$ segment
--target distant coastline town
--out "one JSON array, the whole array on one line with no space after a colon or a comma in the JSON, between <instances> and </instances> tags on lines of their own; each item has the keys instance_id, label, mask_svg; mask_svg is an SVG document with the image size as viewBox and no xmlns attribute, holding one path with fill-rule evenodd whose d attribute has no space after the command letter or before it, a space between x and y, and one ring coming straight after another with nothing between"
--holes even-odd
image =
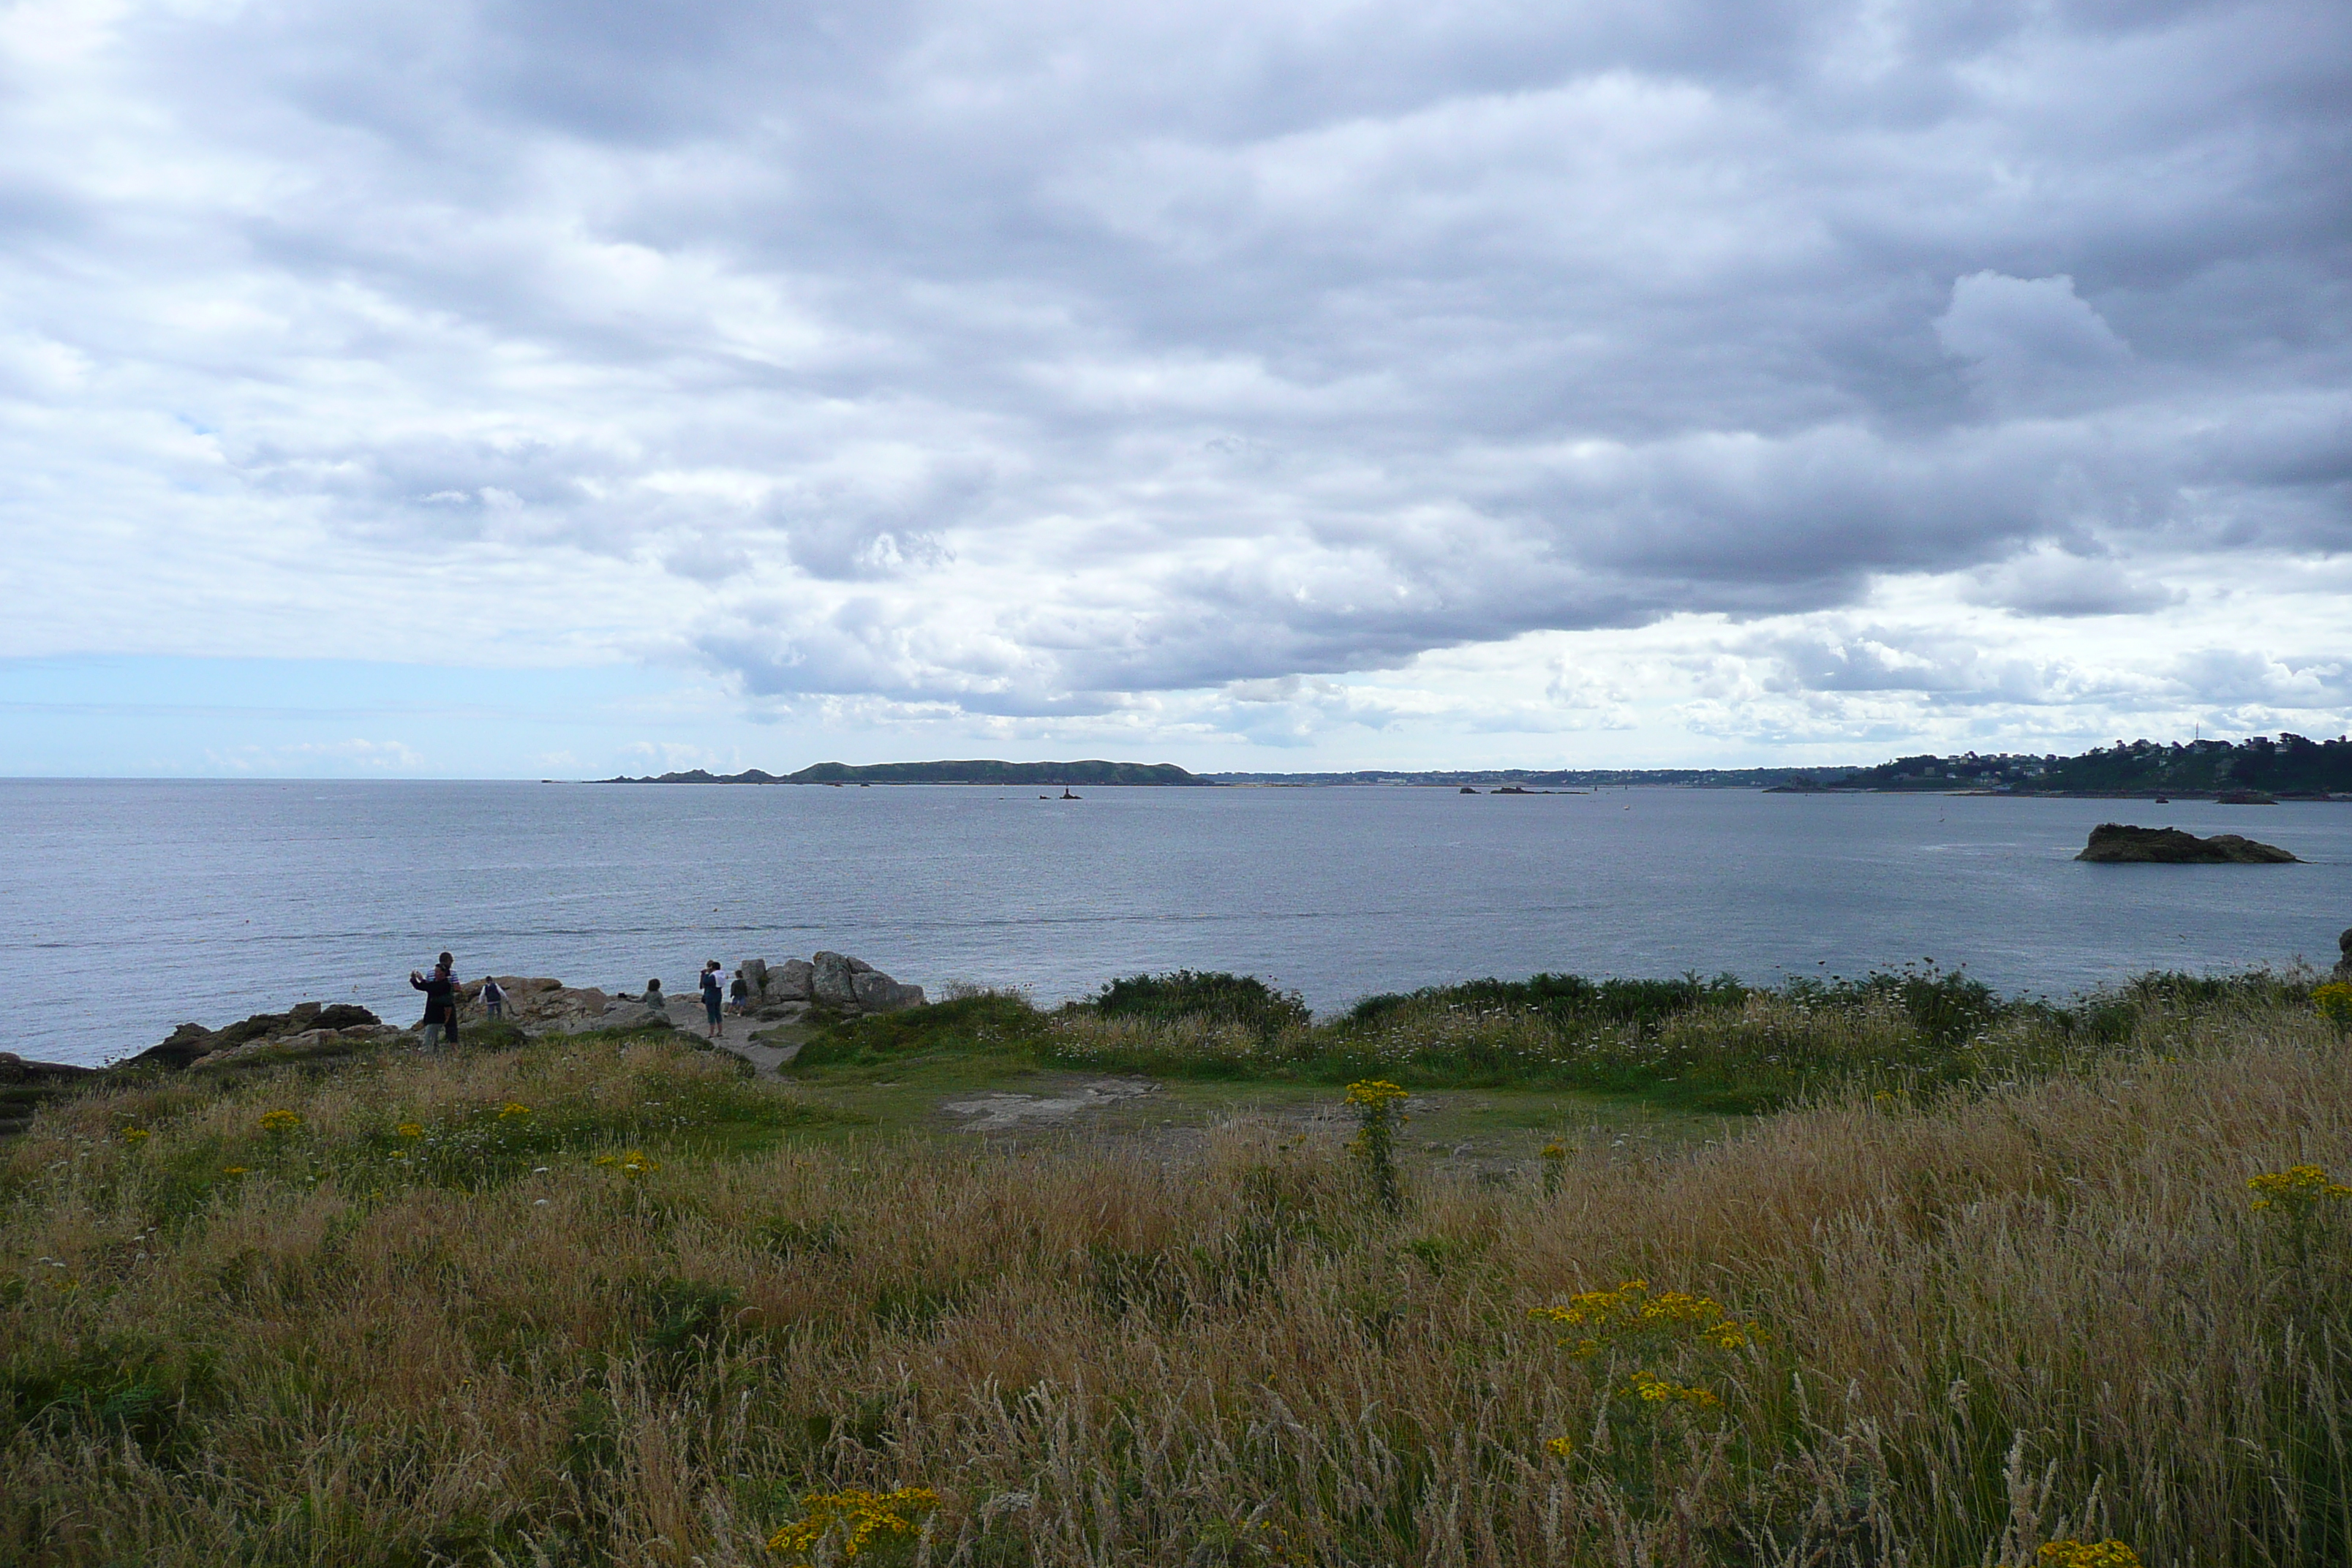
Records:
<instances>
[{"instance_id":1,"label":"distant coastline town","mask_svg":"<svg viewBox=\"0 0 2352 1568\"><path fill-rule=\"evenodd\" d=\"M1270 787L1413 786L1509 793L1640 786L1758 789L1787 794L1963 793L2028 796L2213 799L2242 805L2284 800L2352 800L2352 737L2316 742L2294 733L2230 742L2203 739L2166 744L2141 739L2074 755L2008 753L1906 756L1878 764L1728 769L1391 770L1298 773L1243 772L1194 773L1176 765L1097 761L1023 763L970 760L855 765L825 762L782 776L753 768L727 775L698 770L594 781L604 784L790 784L843 787L909 784L1047 787L1123 786Z\"/></svg>"}]
</instances>

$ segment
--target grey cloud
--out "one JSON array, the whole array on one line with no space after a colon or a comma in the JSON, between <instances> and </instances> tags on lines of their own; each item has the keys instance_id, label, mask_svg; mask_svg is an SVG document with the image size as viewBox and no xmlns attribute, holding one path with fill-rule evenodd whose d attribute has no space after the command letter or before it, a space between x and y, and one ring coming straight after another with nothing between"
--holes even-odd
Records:
<instances>
[{"instance_id":1,"label":"grey cloud","mask_svg":"<svg viewBox=\"0 0 2352 1568\"><path fill-rule=\"evenodd\" d=\"M2180 588L2147 580L2116 561L2088 558L2056 551L2043 551L2014 559L1981 574L1965 596L1969 602L2000 606L2028 616L2068 617L2147 613L2178 605L2188 596Z\"/></svg>"},{"instance_id":2,"label":"grey cloud","mask_svg":"<svg viewBox=\"0 0 2352 1568\"><path fill-rule=\"evenodd\" d=\"M1139 693L1219 689L1234 714L1288 679L1402 667L1435 648L1692 615L1829 615L1904 574L1967 574L1966 596L2031 618L2146 616L2179 603L2186 553L2219 546L2285 556L2352 548L2352 291L2345 281L2352 14L2329 0L2217 0L2155 5L1614 0L1590 5L1060 8L952 1L866 5L285 0L219 13L127 11L109 59L152 100L189 178L130 198L1 112L0 205L27 243L0 266L8 324L107 366L127 404L168 400L220 430L220 482L341 538L650 560L711 590L688 643L758 703L863 699L994 715L1111 714ZM1794 689L2056 703L2089 699L2062 675L1828 635L1769 655Z\"/></svg>"}]
</instances>

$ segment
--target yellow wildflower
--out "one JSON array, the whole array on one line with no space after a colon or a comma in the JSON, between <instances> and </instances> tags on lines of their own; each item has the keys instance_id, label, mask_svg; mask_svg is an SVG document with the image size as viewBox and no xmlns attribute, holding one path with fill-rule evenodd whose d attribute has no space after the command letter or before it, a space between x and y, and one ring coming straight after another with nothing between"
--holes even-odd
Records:
<instances>
[{"instance_id":1,"label":"yellow wildflower","mask_svg":"<svg viewBox=\"0 0 2352 1568\"><path fill-rule=\"evenodd\" d=\"M660 1168L658 1164L638 1151L630 1151L618 1155L608 1153L595 1156L592 1163L596 1165L612 1167L618 1170L625 1176L634 1178L642 1176Z\"/></svg>"},{"instance_id":2,"label":"yellow wildflower","mask_svg":"<svg viewBox=\"0 0 2352 1568\"><path fill-rule=\"evenodd\" d=\"M2251 1205L2257 1210L2281 1206L2295 1212L2304 1212L2325 1200L2352 1196L2352 1185L2332 1182L2324 1167L2304 1163L2283 1171L2249 1177L2248 1186L2258 1194Z\"/></svg>"},{"instance_id":3,"label":"yellow wildflower","mask_svg":"<svg viewBox=\"0 0 2352 1568\"><path fill-rule=\"evenodd\" d=\"M2119 1540L2110 1539L2096 1542L2085 1542L2071 1540L2052 1542L2042 1546L2036 1555L2041 1568L2142 1568L2141 1560L2132 1549Z\"/></svg>"},{"instance_id":4,"label":"yellow wildflower","mask_svg":"<svg viewBox=\"0 0 2352 1568\"><path fill-rule=\"evenodd\" d=\"M1701 1386L1678 1384L1649 1372L1637 1370L1631 1376L1626 1393L1645 1402L1655 1404L1680 1404L1700 1408L1717 1406L1721 1401L1710 1391Z\"/></svg>"},{"instance_id":5,"label":"yellow wildflower","mask_svg":"<svg viewBox=\"0 0 2352 1568\"><path fill-rule=\"evenodd\" d=\"M423 1137L425 1130L421 1124L411 1121L399 1123L395 1129L396 1134L404 1139L415 1139Z\"/></svg>"},{"instance_id":6,"label":"yellow wildflower","mask_svg":"<svg viewBox=\"0 0 2352 1568\"><path fill-rule=\"evenodd\" d=\"M1564 1161L1569 1152L1561 1140L1555 1139L1543 1147L1539 1153L1541 1157L1549 1161Z\"/></svg>"},{"instance_id":7,"label":"yellow wildflower","mask_svg":"<svg viewBox=\"0 0 2352 1568\"><path fill-rule=\"evenodd\" d=\"M134 1145L147 1141L151 1136L150 1130L138 1127L130 1127L123 1130L121 1135L126 1142Z\"/></svg>"},{"instance_id":8,"label":"yellow wildflower","mask_svg":"<svg viewBox=\"0 0 2352 1568\"><path fill-rule=\"evenodd\" d=\"M1683 1330L1720 1349L1738 1349L1765 1337L1756 1325L1731 1319L1723 1305L1710 1298L1680 1291L1652 1292L1646 1280L1625 1280L1614 1290L1581 1292L1572 1296L1565 1304L1530 1309L1530 1317L1585 1332L1560 1342L1580 1355L1594 1354L1604 1343L1619 1339L1673 1337Z\"/></svg>"},{"instance_id":9,"label":"yellow wildflower","mask_svg":"<svg viewBox=\"0 0 2352 1568\"><path fill-rule=\"evenodd\" d=\"M221 1173L226 1176L236 1177L247 1173L248 1168L241 1165L228 1165L222 1167Z\"/></svg>"},{"instance_id":10,"label":"yellow wildflower","mask_svg":"<svg viewBox=\"0 0 2352 1568\"><path fill-rule=\"evenodd\" d=\"M275 1109L264 1113L259 1120L259 1124L264 1131L274 1133L289 1131L302 1124L302 1119L299 1113L288 1109Z\"/></svg>"},{"instance_id":11,"label":"yellow wildflower","mask_svg":"<svg viewBox=\"0 0 2352 1568\"><path fill-rule=\"evenodd\" d=\"M2352 983L2331 982L2315 987L2312 994L2313 1002L2324 1016L2339 1026L2352 1026Z\"/></svg>"},{"instance_id":12,"label":"yellow wildflower","mask_svg":"<svg viewBox=\"0 0 2352 1568\"><path fill-rule=\"evenodd\" d=\"M1345 1103L1370 1110L1377 1110L1407 1098L1409 1091L1398 1085L1384 1079L1359 1080L1347 1087Z\"/></svg>"},{"instance_id":13,"label":"yellow wildflower","mask_svg":"<svg viewBox=\"0 0 2352 1568\"><path fill-rule=\"evenodd\" d=\"M804 1518L779 1529L767 1542L768 1550L793 1553L806 1560L821 1542L837 1531L842 1562L853 1561L877 1533L906 1533L913 1528L911 1515L938 1508L940 1500L929 1488L909 1487L880 1494L855 1488L834 1493L808 1493L801 1499Z\"/></svg>"},{"instance_id":14,"label":"yellow wildflower","mask_svg":"<svg viewBox=\"0 0 2352 1568\"><path fill-rule=\"evenodd\" d=\"M1573 1456L1574 1444L1569 1436L1561 1436L1547 1439L1543 1446L1546 1452L1553 1457L1565 1459Z\"/></svg>"},{"instance_id":15,"label":"yellow wildflower","mask_svg":"<svg viewBox=\"0 0 2352 1568\"><path fill-rule=\"evenodd\" d=\"M503 1121L517 1117L524 1117L532 1114L531 1108L511 1100L502 1105L498 1113L498 1119Z\"/></svg>"}]
</instances>

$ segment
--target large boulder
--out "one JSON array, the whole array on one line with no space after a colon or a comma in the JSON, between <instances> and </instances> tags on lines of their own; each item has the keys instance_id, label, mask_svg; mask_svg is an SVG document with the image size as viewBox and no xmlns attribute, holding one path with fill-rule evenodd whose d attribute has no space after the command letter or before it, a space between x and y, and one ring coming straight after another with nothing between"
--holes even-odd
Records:
<instances>
[{"instance_id":1,"label":"large boulder","mask_svg":"<svg viewBox=\"0 0 2352 1568\"><path fill-rule=\"evenodd\" d=\"M744 985L744 1000L747 1005L756 1005L765 1000L769 979L768 968L764 960L751 957L740 964L737 973Z\"/></svg>"},{"instance_id":2,"label":"large boulder","mask_svg":"<svg viewBox=\"0 0 2352 1568\"><path fill-rule=\"evenodd\" d=\"M2192 864L2267 864L2295 863L2298 858L2287 850L2228 833L2203 839L2178 828L2149 828L2110 823L2094 827L2085 848L2075 858L2079 860L2109 863Z\"/></svg>"},{"instance_id":3,"label":"large boulder","mask_svg":"<svg viewBox=\"0 0 2352 1568\"><path fill-rule=\"evenodd\" d=\"M855 988L856 972L846 955L833 952L819 952L814 955L812 966L812 998L820 1005L839 1008L856 1006L857 1003Z\"/></svg>"},{"instance_id":4,"label":"large boulder","mask_svg":"<svg viewBox=\"0 0 2352 1568\"><path fill-rule=\"evenodd\" d=\"M891 1012L923 1005L925 998L921 987L898 984L887 974L869 968L856 974L853 983L857 1004L866 1011L877 1013Z\"/></svg>"},{"instance_id":5,"label":"large boulder","mask_svg":"<svg viewBox=\"0 0 2352 1568\"><path fill-rule=\"evenodd\" d=\"M775 969L768 971L766 998L772 1003L807 1003L814 1000L814 966L807 960L789 959Z\"/></svg>"},{"instance_id":6,"label":"large boulder","mask_svg":"<svg viewBox=\"0 0 2352 1568\"><path fill-rule=\"evenodd\" d=\"M2339 959L2333 971L2333 979L2352 984L2352 928L2348 928L2339 935Z\"/></svg>"}]
</instances>

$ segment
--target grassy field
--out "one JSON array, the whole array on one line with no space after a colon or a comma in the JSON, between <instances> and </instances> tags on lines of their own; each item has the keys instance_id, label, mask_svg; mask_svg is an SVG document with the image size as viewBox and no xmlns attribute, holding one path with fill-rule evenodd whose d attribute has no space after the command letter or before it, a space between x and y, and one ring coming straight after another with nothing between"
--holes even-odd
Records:
<instances>
[{"instance_id":1,"label":"grassy field","mask_svg":"<svg viewBox=\"0 0 2352 1568\"><path fill-rule=\"evenodd\" d=\"M1414 1047L1398 1016L1440 1016L1460 998L1402 999L1322 1026L1241 1002L1047 1016L995 996L814 1034L794 1081L767 1085L678 1039L587 1037L437 1058L392 1051L317 1068L110 1084L41 1109L27 1136L0 1146L0 1553L8 1563L762 1563L866 1562L981 1564L2042 1563L2052 1542L2121 1540L2147 1564L2339 1564L2352 1554L2347 1213L2327 1184L2248 1181L2303 1165L2352 1171L2352 1050L2292 976L2210 986L2167 980L2068 1010L1991 1005L1960 1026L1885 987L1808 996L1692 988L1681 1003L1598 1029L1591 997L1506 994L1478 1026ZM1080 1130L995 1142L954 1132L947 1098L1152 1064L1161 1086ZM1369 1178L1339 1086L1368 1062L1412 1089L1394 1209ZM1443 1154L1485 1118L1496 1152L1473 1170ZM1790 1035L1851 1042L1790 1065Z\"/></svg>"}]
</instances>

